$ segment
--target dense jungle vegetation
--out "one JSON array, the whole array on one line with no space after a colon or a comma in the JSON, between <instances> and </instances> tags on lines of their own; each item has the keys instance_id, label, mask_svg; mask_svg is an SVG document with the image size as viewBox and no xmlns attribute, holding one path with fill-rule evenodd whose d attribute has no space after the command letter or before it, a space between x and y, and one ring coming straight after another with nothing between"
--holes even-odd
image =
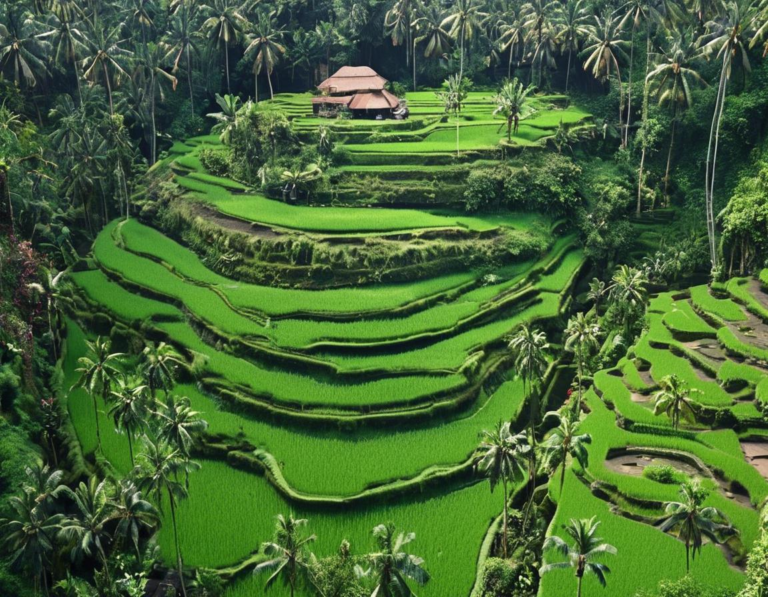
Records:
<instances>
[{"instance_id":1,"label":"dense jungle vegetation","mask_svg":"<svg viewBox=\"0 0 768 597\"><path fill-rule=\"evenodd\" d=\"M768 587L768 0L6 0L0 4L0 595L12 597L247 597L261 595L344 597L557 597L570 594L627 597L761 597ZM344 66L371 67L408 109L407 118L368 118L348 107L316 110L320 83Z\"/></svg>"}]
</instances>

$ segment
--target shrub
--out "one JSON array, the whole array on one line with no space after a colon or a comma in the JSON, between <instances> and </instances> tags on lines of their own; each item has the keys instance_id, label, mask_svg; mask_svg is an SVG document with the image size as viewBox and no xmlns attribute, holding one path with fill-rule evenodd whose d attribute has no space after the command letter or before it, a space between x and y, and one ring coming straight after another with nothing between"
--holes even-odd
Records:
<instances>
[{"instance_id":1,"label":"shrub","mask_svg":"<svg viewBox=\"0 0 768 597\"><path fill-rule=\"evenodd\" d=\"M487 207L498 200L500 192L500 182L497 177L489 170L474 170L470 174L467 180L467 188L464 194L464 204L466 212L474 212Z\"/></svg>"},{"instance_id":2,"label":"shrub","mask_svg":"<svg viewBox=\"0 0 768 597\"><path fill-rule=\"evenodd\" d=\"M581 203L578 184L582 169L568 157L554 154L547 154L546 158L507 173L503 186L503 200L511 209L525 209L558 215L571 214Z\"/></svg>"},{"instance_id":3,"label":"shrub","mask_svg":"<svg viewBox=\"0 0 768 597\"><path fill-rule=\"evenodd\" d=\"M673 467L668 465L651 465L643 469L643 476L653 481L664 484L677 485L681 484L687 479L686 475Z\"/></svg>"},{"instance_id":4,"label":"shrub","mask_svg":"<svg viewBox=\"0 0 768 597\"><path fill-rule=\"evenodd\" d=\"M201 163L209 173L218 176L226 176L230 168L231 152L225 148L212 148L204 147L199 152L199 158Z\"/></svg>"},{"instance_id":5,"label":"shrub","mask_svg":"<svg viewBox=\"0 0 768 597\"><path fill-rule=\"evenodd\" d=\"M700 582L690 576L687 576L675 581L667 580L661 581L656 591L650 592L645 591L637 593L635 597L733 597L734 593L728 589L705 586Z\"/></svg>"}]
</instances>

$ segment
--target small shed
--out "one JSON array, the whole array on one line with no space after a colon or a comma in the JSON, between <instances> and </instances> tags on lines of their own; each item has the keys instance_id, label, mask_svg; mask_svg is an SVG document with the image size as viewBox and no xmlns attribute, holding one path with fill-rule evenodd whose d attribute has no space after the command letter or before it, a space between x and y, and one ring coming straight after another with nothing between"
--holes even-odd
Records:
<instances>
[{"instance_id":1,"label":"small shed","mask_svg":"<svg viewBox=\"0 0 768 597\"><path fill-rule=\"evenodd\" d=\"M340 111L347 109L351 112L352 116L358 118L384 118L403 117L408 114L403 101L384 88L388 81L369 67L355 67L345 66L317 86L323 95L312 98L313 112L317 116L335 117Z\"/></svg>"}]
</instances>

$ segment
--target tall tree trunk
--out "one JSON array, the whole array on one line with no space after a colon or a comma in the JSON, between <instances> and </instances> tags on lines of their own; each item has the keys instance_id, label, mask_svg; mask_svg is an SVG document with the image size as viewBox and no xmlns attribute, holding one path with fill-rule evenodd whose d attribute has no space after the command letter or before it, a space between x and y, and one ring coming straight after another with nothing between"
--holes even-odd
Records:
<instances>
[{"instance_id":1,"label":"tall tree trunk","mask_svg":"<svg viewBox=\"0 0 768 597\"><path fill-rule=\"evenodd\" d=\"M114 110L111 85L108 70L105 64L102 59L102 64L107 90L110 112L110 116L114 116Z\"/></svg>"},{"instance_id":2,"label":"tall tree trunk","mask_svg":"<svg viewBox=\"0 0 768 597\"><path fill-rule=\"evenodd\" d=\"M507 78L511 80L511 68L513 59L514 43L510 43L509 53L508 68L508 73Z\"/></svg>"},{"instance_id":3,"label":"tall tree trunk","mask_svg":"<svg viewBox=\"0 0 768 597\"><path fill-rule=\"evenodd\" d=\"M578 578L577 585L577 597L581 597L582 595L582 586L583 576L579 576Z\"/></svg>"},{"instance_id":4,"label":"tall tree trunk","mask_svg":"<svg viewBox=\"0 0 768 597\"><path fill-rule=\"evenodd\" d=\"M97 400L96 395L92 395L92 399L93 403L96 427L97 447L97 452L102 450L101 442L100 429L99 415L98 410L98 404Z\"/></svg>"},{"instance_id":5,"label":"tall tree trunk","mask_svg":"<svg viewBox=\"0 0 768 597\"><path fill-rule=\"evenodd\" d=\"M642 192L644 177L644 165L647 149L647 117L648 113L647 109L648 101L648 84L647 79L649 72L650 45L651 41L650 30L647 35L646 64L643 92L642 119L642 151L638 177L637 206L637 215L640 215L642 208Z\"/></svg>"},{"instance_id":6,"label":"tall tree trunk","mask_svg":"<svg viewBox=\"0 0 768 597\"><path fill-rule=\"evenodd\" d=\"M685 549L686 547L686 573L688 574L690 571L690 567L689 554L690 548L688 540L686 540Z\"/></svg>"},{"instance_id":7,"label":"tall tree trunk","mask_svg":"<svg viewBox=\"0 0 768 597\"><path fill-rule=\"evenodd\" d=\"M151 88L151 124L152 128L151 151L151 159L150 166L155 164L157 159L156 142L157 138L156 117L156 95L155 74L153 69L150 80ZM126 208L126 215L127 213L127 206ZM126 201L127 203L127 196Z\"/></svg>"},{"instance_id":8,"label":"tall tree trunk","mask_svg":"<svg viewBox=\"0 0 768 597\"><path fill-rule=\"evenodd\" d=\"M665 206L668 202L669 198L669 182L671 166L675 137L677 121L677 107L676 107L672 125L671 136L666 165L665 175L664 196Z\"/></svg>"},{"instance_id":9,"label":"tall tree trunk","mask_svg":"<svg viewBox=\"0 0 768 597\"><path fill-rule=\"evenodd\" d=\"M717 257L715 233L714 210L712 193L714 186L713 147L717 130L719 135L719 116L722 112L721 105L724 101L728 60L728 52L724 54L715 108L709 137L706 166L705 179L705 201L707 225L711 264L713 271L717 266Z\"/></svg>"},{"instance_id":10,"label":"tall tree trunk","mask_svg":"<svg viewBox=\"0 0 768 597\"><path fill-rule=\"evenodd\" d=\"M636 26L634 22L633 23L631 38L630 57L628 81L627 104L627 116L622 143L622 147L627 147L628 143L629 128L631 121L632 87L633 71L634 45Z\"/></svg>"},{"instance_id":11,"label":"tall tree trunk","mask_svg":"<svg viewBox=\"0 0 768 597\"><path fill-rule=\"evenodd\" d=\"M259 99L258 100L259 95L258 90L258 73L256 69L257 68L254 68L254 72L255 92L255 102L258 103Z\"/></svg>"},{"instance_id":12,"label":"tall tree trunk","mask_svg":"<svg viewBox=\"0 0 768 597\"><path fill-rule=\"evenodd\" d=\"M267 70L267 74L268 82L270 93L270 99L274 99L273 89L271 81L271 77L270 72L271 71Z\"/></svg>"},{"instance_id":13,"label":"tall tree trunk","mask_svg":"<svg viewBox=\"0 0 768 597\"><path fill-rule=\"evenodd\" d=\"M577 403L576 407L574 410L575 415L578 419L581 410L582 396L583 363L582 348L581 344L579 344L577 353L578 365L578 380Z\"/></svg>"},{"instance_id":14,"label":"tall tree trunk","mask_svg":"<svg viewBox=\"0 0 768 597\"><path fill-rule=\"evenodd\" d=\"M573 49L572 46L569 49L567 66L565 92L568 93L569 89L569 82L571 70L571 65Z\"/></svg>"},{"instance_id":15,"label":"tall tree trunk","mask_svg":"<svg viewBox=\"0 0 768 597\"><path fill-rule=\"evenodd\" d=\"M566 463L567 453L563 455L563 460L561 464L560 487L560 494L562 497L562 492L563 490L565 477Z\"/></svg>"},{"instance_id":16,"label":"tall tree trunk","mask_svg":"<svg viewBox=\"0 0 768 597\"><path fill-rule=\"evenodd\" d=\"M187 73L187 79L190 97L190 104L192 117L195 113L194 108L194 98L192 82L192 73L191 64L190 47L187 42L186 51Z\"/></svg>"},{"instance_id":17,"label":"tall tree trunk","mask_svg":"<svg viewBox=\"0 0 768 597\"><path fill-rule=\"evenodd\" d=\"M461 33L460 56L460 69L458 86L459 85L458 93L460 98L463 76L464 50L464 32L462 28ZM456 111L456 141L457 157L460 157L460 101Z\"/></svg>"},{"instance_id":18,"label":"tall tree trunk","mask_svg":"<svg viewBox=\"0 0 768 597\"><path fill-rule=\"evenodd\" d=\"M174 537L176 546L177 564L183 596L187 597L186 589L184 580L183 569L183 563L178 533L175 506L175 500L169 488L168 491L172 516L172 521L174 532Z\"/></svg>"},{"instance_id":19,"label":"tall tree trunk","mask_svg":"<svg viewBox=\"0 0 768 597\"><path fill-rule=\"evenodd\" d=\"M413 56L413 91L416 92L417 82L416 57L416 38L413 38L413 48L412 52Z\"/></svg>"},{"instance_id":20,"label":"tall tree trunk","mask_svg":"<svg viewBox=\"0 0 768 597\"><path fill-rule=\"evenodd\" d=\"M504 558L506 559L508 556L508 545L507 547L508 539L507 541L508 534L508 498L507 481L505 478L503 481L503 493L504 497L503 512L503 528L502 543Z\"/></svg>"},{"instance_id":21,"label":"tall tree trunk","mask_svg":"<svg viewBox=\"0 0 768 597\"><path fill-rule=\"evenodd\" d=\"M132 438L132 434L130 430L127 430L128 441L129 447L130 460L131 460L132 467L135 467L135 463L134 456Z\"/></svg>"},{"instance_id":22,"label":"tall tree trunk","mask_svg":"<svg viewBox=\"0 0 768 597\"><path fill-rule=\"evenodd\" d=\"M231 94L230 79L229 69L228 44L224 43L225 63L225 70L226 74L227 90L228 94Z\"/></svg>"}]
</instances>

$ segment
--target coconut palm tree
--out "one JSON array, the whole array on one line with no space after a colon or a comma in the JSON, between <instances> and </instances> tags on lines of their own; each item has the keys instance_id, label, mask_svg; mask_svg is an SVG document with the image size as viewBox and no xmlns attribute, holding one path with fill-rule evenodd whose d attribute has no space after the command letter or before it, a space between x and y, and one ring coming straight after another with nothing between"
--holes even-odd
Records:
<instances>
[{"instance_id":1,"label":"coconut palm tree","mask_svg":"<svg viewBox=\"0 0 768 597\"><path fill-rule=\"evenodd\" d=\"M11 9L5 17L5 22L0 23L0 70L10 67L13 74L13 80L19 87L23 84L30 88L35 86L40 78L45 77L49 74L45 59L50 55L51 47L38 30L38 25L31 15L22 13L22 15Z\"/></svg>"},{"instance_id":2,"label":"coconut palm tree","mask_svg":"<svg viewBox=\"0 0 768 597\"><path fill-rule=\"evenodd\" d=\"M8 500L8 504L13 512L8 519L0 519L0 545L11 553L10 564L12 568L19 568L29 573L35 580L35 588L41 585L46 596L49 594L47 571L52 567L52 558L57 549L56 540L64 518L62 514L48 514L44 508L40 508L33 495L25 492L21 497L13 496Z\"/></svg>"},{"instance_id":3,"label":"coconut palm tree","mask_svg":"<svg viewBox=\"0 0 768 597\"><path fill-rule=\"evenodd\" d=\"M475 462L475 467L489 478L491 493L500 482L503 489L503 533L502 537L504 558L507 558L508 529L508 484L517 482L525 476L525 465L528 459L527 454L530 449L525 433L516 435L512 433L509 422L499 422L495 431L483 431L481 443L477 450Z\"/></svg>"},{"instance_id":4,"label":"coconut palm tree","mask_svg":"<svg viewBox=\"0 0 768 597\"><path fill-rule=\"evenodd\" d=\"M585 0L568 0L563 4L559 5L553 17L557 27L555 39L563 52L568 52L565 92L568 93L573 53L579 51L583 40L587 38L589 31L588 27L589 11L585 4Z\"/></svg>"},{"instance_id":5,"label":"coconut palm tree","mask_svg":"<svg viewBox=\"0 0 768 597\"><path fill-rule=\"evenodd\" d=\"M448 30L451 37L459 42L460 48L460 63L459 80L463 79L463 75L464 55L466 44L471 43L482 30L482 23L487 14L482 11L482 6L478 0L456 0L441 24L441 27Z\"/></svg>"},{"instance_id":6,"label":"coconut palm tree","mask_svg":"<svg viewBox=\"0 0 768 597\"><path fill-rule=\"evenodd\" d=\"M533 47L533 53L531 59L531 67L538 70L537 86L541 87L542 83L543 68L545 63L550 67L554 65L555 32L553 28L553 19L559 7L557 0L531 0L521 7L522 26L527 33L526 40Z\"/></svg>"},{"instance_id":7,"label":"coconut palm tree","mask_svg":"<svg viewBox=\"0 0 768 597\"><path fill-rule=\"evenodd\" d=\"M674 373L662 378L659 383L660 389L653 394L654 410L654 415L666 414L672 422L673 428L677 429L681 418L690 421L694 421L696 417L695 407L690 397L692 393L701 393L696 389L689 389L688 384Z\"/></svg>"},{"instance_id":8,"label":"coconut palm tree","mask_svg":"<svg viewBox=\"0 0 768 597\"><path fill-rule=\"evenodd\" d=\"M599 346L599 337L601 333L599 323L594 320L592 316L586 316L582 311L575 316L570 318L565 333L566 337L565 344L565 349L575 354L577 359L578 389L578 397L576 405L573 412L576 419L580 415L582 399L582 383L584 362L588 354Z\"/></svg>"},{"instance_id":9,"label":"coconut palm tree","mask_svg":"<svg viewBox=\"0 0 768 597\"><path fill-rule=\"evenodd\" d=\"M372 594L378 597L416 597L408 583L409 579L420 585L426 584L429 580L430 576L423 566L425 561L419 557L405 551L406 546L416 538L415 533L397 533L395 525L391 522L374 527L372 532L378 551L372 553L367 556L370 566L366 571L358 570L359 576L372 577L375 581L375 587Z\"/></svg>"},{"instance_id":10,"label":"coconut palm tree","mask_svg":"<svg viewBox=\"0 0 768 597\"><path fill-rule=\"evenodd\" d=\"M120 377L119 361L125 355L121 353L111 353L111 339L102 339L99 335L94 342L86 341L88 354L78 359L79 367L75 370L81 375L72 388L84 388L90 396L93 402L97 443L97 449L101 451L101 442L98 403L99 395L106 405L112 385Z\"/></svg>"},{"instance_id":11,"label":"coconut palm tree","mask_svg":"<svg viewBox=\"0 0 768 597\"><path fill-rule=\"evenodd\" d=\"M585 574L594 574L602 586L606 586L606 574L611 572L607 566L596 560L607 554L617 555L616 548L602 541L604 540L596 535L600 523L596 520L596 516L590 519L571 519L568 525L564 525L563 529L573 539L573 545L569 545L562 539L555 535L550 536L544 541L543 551L555 550L569 559L565 562L554 562L541 567L539 574L543 575L557 569L573 569L577 578L577 597L582 597L582 582Z\"/></svg>"},{"instance_id":12,"label":"coconut palm tree","mask_svg":"<svg viewBox=\"0 0 768 597\"><path fill-rule=\"evenodd\" d=\"M107 529L107 524L112 518L113 511L111 502L109 498L109 486L106 480L99 481L96 477L91 477L87 484L82 481L74 491L68 488L64 489L63 493L73 501L75 508L74 515L65 519L61 525L60 536L71 545L70 557L73 562L80 561L83 556L93 556L100 560L104 572L109 582L111 578L106 551L108 546L112 539Z\"/></svg>"},{"instance_id":13,"label":"coconut palm tree","mask_svg":"<svg viewBox=\"0 0 768 597\"><path fill-rule=\"evenodd\" d=\"M316 540L315 534L305 536L302 530L309 521L305 519L295 519L291 514L287 518L281 514L276 517L275 529L273 541L262 544L262 550L270 559L257 565L253 570L253 574L259 574L265 571L274 571L266 582L266 588L279 579L289 587L291 597L295 594L296 588L308 579L311 556L309 545Z\"/></svg>"},{"instance_id":14,"label":"coconut palm tree","mask_svg":"<svg viewBox=\"0 0 768 597\"><path fill-rule=\"evenodd\" d=\"M591 443L592 437L588 434L578 434L579 422L568 416L559 416L560 423L545 440L542 445L544 453L543 465L553 474L560 466L560 493L562 493L565 477L566 463L569 456L578 462L585 469L588 465L588 453L585 445Z\"/></svg>"},{"instance_id":15,"label":"coconut palm tree","mask_svg":"<svg viewBox=\"0 0 768 597\"><path fill-rule=\"evenodd\" d=\"M83 76L93 84L101 79L106 86L110 115L114 117L114 108L112 82L113 76L117 82L120 76L129 77L125 67L125 62L132 56L132 52L126 48L127 40L120 38L123 26L119 25L108 29L95 15L92 20L86 21L87 27L84 39L86 57L82 60Z\"/></svg>"},{"instance_id":16,"label":"coconut palm tree","mask_svg":"<svg viewBox=\"0 0 768 597\"><path fill-rule=\"evenodd\" d=\"M116 493L112 505L113 509L111 518L117 522L114 531L115 542L125 543L130 541L138 558L140 556L140 544L139 540L143 532L150 534L160 525L158 510L149 501L145 500L133 481L129 479L121 479L116 489Z\"/></svg>"},{"instance_id":17,"label":"coconut palm tree","mask_svg":"<svg viewBox=\"0 0 768 597\"><path fill-rule=\"evenodd\" d=\"M177 507L179 502L188 497L188 491L186 485L178 480L180 472L186 475L200 468L199 464L191 461L187 458L177 449L160 440L155 440L145 436L143 449L138 456L138 463L132 474L137 487L153 500L155 505L162 514L163 508L164 496L167 496L170 507L173 528L178 570L183 594L187 597L183 570L183 561L179 537L177 519Z\"/></svg>"},{"instance_id":18,"label":"coconut palm tree","mask_svg":"<svg viewBox=\"0 0 768 597\"><path fill-rule=\"evenodd\" d=\"M133 446L133 439L145 425L149 411L147 392L149 388L138 379L120 375L117 379L117 383L110 394L112 404L109 409L109 414L113 419L118 430L127 435L131 465L135 466Z\"/></svg>"},{"instance_id":19,"label":"coconut palm tree","mask_svg":"<svg viewBox=\"0 0 768 597\"><path fill-rule=\"evenodd\" d=\"M709 493L699 485L699 481L689 481L681 485L680 492L681 502L668 502L665 506L665 516L659 527L664 532L672 532L685 544L686 556L686 573L690 573L690 559L695 559L696 554L701 551L705 538L715 543L720 543L724 537L733 535L737 532L730 524L726 516L719 510L713 507L704 507L704 503Z\"/></svg>"},{"instance_id":20,"label":"coconut palm tree","mask_svg":"<svg viewBox=\"0 0 768 597\"><path fill-rule=\"evenodd\" d=\"M184 457L189 457L191 449L199 435L207 429L208 423L199 417L200 413L192 409L189 398L182 396L176 396L172 394L167 394L164 401L157 400L158 409L156 415L159 421L158 430L159 436L177 449Z\"/></svg>"},{"instance_id":21,"label":"coconut palm tree","mask_svg":"<svg viewBox=\"0 0 768 597\"><path fill-rule=\"evenodd\" d=\"M595 314L599 316L599 306L600 302L607 291L605 282L594 277L589 284L589 290L587 294L587 298L594 303L595 310Z\"/></svg>"},{"instance_id":22,"label":"coconut palm tree","mask_svg":"<svg viewBox=\"0 0 768 597\"><path fill-rule=\"evenodd\" d=\"M176 77L166 71L163 66L165 59L165 52L158 46L154 44L146 44L139 53L139 60L135 75L142 88L146 89L149 102L149 114L151 127L150 148L150 166L157 162L157 141L156 108L157 98L159 97L161 102L165 102L165 89L169 84L174 92L178 82Z\"/></svg>"},{"instance_id":23,"label":"coconut palm tree","mask_svg":"<svg viewBox=\"0 0 768 597\"><path fill-rule=\"evenodd\" d=\"M47 465L37 462L25 468L26 479L22 486L24 492L33 498L37 508L42 511L50 511L58 498L67 487L62 483L65 471L52 469Z\"/></svg>"},{"instance_id":24,"label":"coconut palm tree","mask_svg":"<svg viewBox=\"0 0 768 597\"><path fill-rule=\"evenodd\" d=\"M411 58L410 53L414 46L413 41L413 36L414 30L413 26L416 19L417 3L413 0L396 0L390 9L385 13L384 20L384 27L386 32L390 37L393 46L398 46L404 44L406 48L406 65L409 65Z\"/></svg>"},{"instance_id":25,"label":"coconut palm tree","mask_svg":"<svg viewBox=\"0 0 768 597\"><path fill-rule=\"evenodd\" d=\"M508 141L511 141L511 137L512 133L517 134L520 120L524 119L537 111L527 98L534 90L533 86L524 87L522 83L516 78L514 80L505 82L496 97L495 102L497 106L493 114L495 115L500 114L504 117L507 130Z\"/></svg>"},{"instance_id":26,"label":"coconut palm tree","mask_svg":"<svg viewBox=\"0 0 768 597\"><path fill-rule=\"evenodd\" d=\"M274 98L271 76L274 69L286 52L286 48L280 42L283 35L283 28L277 28L274 18L270 15L259 13L254 28L254 33L248 35L248 45L245 51L246 55L253 53L254 57L253 69L255 82L255 94L254 101L258 102L258 76L262 71L266 71L270 93L270 99Z\"/></svg>"},{"instance_id":27,"label":"coconut palm tree","mask_svg":"<svg viewBox=\"0 0 768 597\"><path fill-rule=\"evenodd\" d=\"M508 51L508 67L507 78L511 78L512 66L514 55L524 47L525 39L525 30L523 26L523 18L518 12L510 8L501 15L495 14L489 15L488 19L502 20L498 23L499 33L498 43L500 52Z\"/></svg>"},{"instance_id":28,"label":"coconut palm tree","mask_svg":"<svg viewBox=\"0 0 768 597\"><path fill-rule=\"evenodd\" d=\"M619 314L624 326L625 336L630 333L631 325L642 312L644 308L647 294L646 289L648 282L647 274L643 269L635 268L622 264L613 275L612 282L608 287L609 298Z\"/></svg>"},{"instance_id":29,"label":"coconut palm tree","mask_svg":"<svg viewBox=\"0 0 768 597\"><path fill-rule=\"evenodd\" d=\"M198 40L199 35L194 25L197 21L199 10L198 5L194 2L180 2L180 8L170 17L167 31L160 45L165 53L165 60L173 63L172 73L177 73L183 59L185 63L186 76L190 102L191 112L194 116L194 91L192 79L192 54L200 55Z\"/></svg>"},{"instance_id":30,"label":"coconut palm tree","mask_svg":"<svg viewBox=\"0 0 768 597\"><path fill-rule=\"evenodd\" d=\"M231 0L214 0L209 4L203 5L202 9L209 17L203 22L202 29L206 31L211 48L223 52L225 61L225 71L227 87L227 92L231 94L229 60L229 53L230 47L238 43L243 34L243 30L248 22L241 12L241 7Z\"/></svg>"},{"instance_id":31,"label":"coconut palm tree","mask_svg":"<svg viewBox=\"0 0 768 597\"><path fill-rule=\"evenodd\" d=\"M754 41L756 33L754 26L762 4L761 0L735 0L726 3L723 11L713 20L706 24L708 32L702 39L704 53L709 56L713 55L722 61L714 113L709 136L705 177L705 192L706 214L712 272L718 269L718 261L714 204L714 187L720 128L728 82L730 78L734 62L740 61L745 71L751 70L748 52L749 41Z\"/></svg>"},{"instance_id":32,"label":"coconut palm tree","mask_svg":"<svg viewBox=\"0 0 768 597\"><path fill-rule=\"evenodd\" d=\"M624 102L623 87L621 77L620 62L628 59L626 49L629 43L624 37L624 29L628 16L620 18L608 13L594 17L594 23L588 27L588 42L582 53L587 57L584 63L584 70L591 70L592 74L600 81L610 83L611 76L615 73L615 77L618 83L620 96L619 117L619 126L622 131Z\"/></svg>"},{"instance_id":33,"label":"coconut palm tree","mask_svg":"<svg viewBox=\"0 0 768 597\"><path fill-rule=\"evenodd\" d=\"M418 26L418 30L419 34L415 41L418 43L426 42L423 54L425 58L431 59L443 57L450 51L451 41L451 37L448 31L443 28L442 24L445 17L444 12L438 2L430 2L424 4L420 9L414 24Z\"/></svg>"},{"instance_id":34,"label":"coconut palm tree","mask_svg":"<svg viewBox=\"0 0 768 597\"><path fill-rule=\"evenodd\" d=\"M546 351L549 347L545 333L523 324L510 340L508 345L514 364L515 371L523 378L524 391L526 395L530 394L530 419L529 424L533 447L535 448L535 427L538 417L538 397L533 388L534 380L540 379L548 367L548 361L546 357ZM535 457L535 449L530 452L533 459Z\"/></svg>"},{"instance_id":35,"label":"coconut palm tree","mask_svg":"<svg viewBox=\"0 0 768 597\"><path fill-rule=\"evenodd\" d=\"M185 365L183 358L179 352L172 346L164 342L158 344L148 343L141 353L141 369L153 401L156 397L156 391L161 388L166 395L174 383L176 367ZM221 96L216 96L218 101Z\"/></svg>"},{"instance_id":36,"label":"coconut palm tree","mask_svg":"<svg viewBox=\"0 0 768 597\"><path fill-rule=\"evenodd\" d=\"M671 109L673 113L671 133L664 180L664 191L665 201L668 201L670 172L676 132L681 112L693 105L693 88L707 86L706 80L697 71L700 53L691 29L673 29L670 35L667 48L661 51L655 58L656 64L646 78L650 86L650 92L657 96L659 105Z\"/></svg>"},{"instance_id":37,"label":"coconut palm tree","mask_svg":"<svg viewBox=\"0 0 768 597\"><path fill-rule=\"evenodd\" d=\"M84 32L72 18L67 16L70 13L66 12L60 17L51 12L46 22L49 28L46 33L40 34L40 38L46 39L51 45L50 57L53 64L63 67L72 64L79 96L81 106L83 102L81 79L79 68L79 58L85 52L86 47L82 40Z\"/></svg>"}]
</instances>

